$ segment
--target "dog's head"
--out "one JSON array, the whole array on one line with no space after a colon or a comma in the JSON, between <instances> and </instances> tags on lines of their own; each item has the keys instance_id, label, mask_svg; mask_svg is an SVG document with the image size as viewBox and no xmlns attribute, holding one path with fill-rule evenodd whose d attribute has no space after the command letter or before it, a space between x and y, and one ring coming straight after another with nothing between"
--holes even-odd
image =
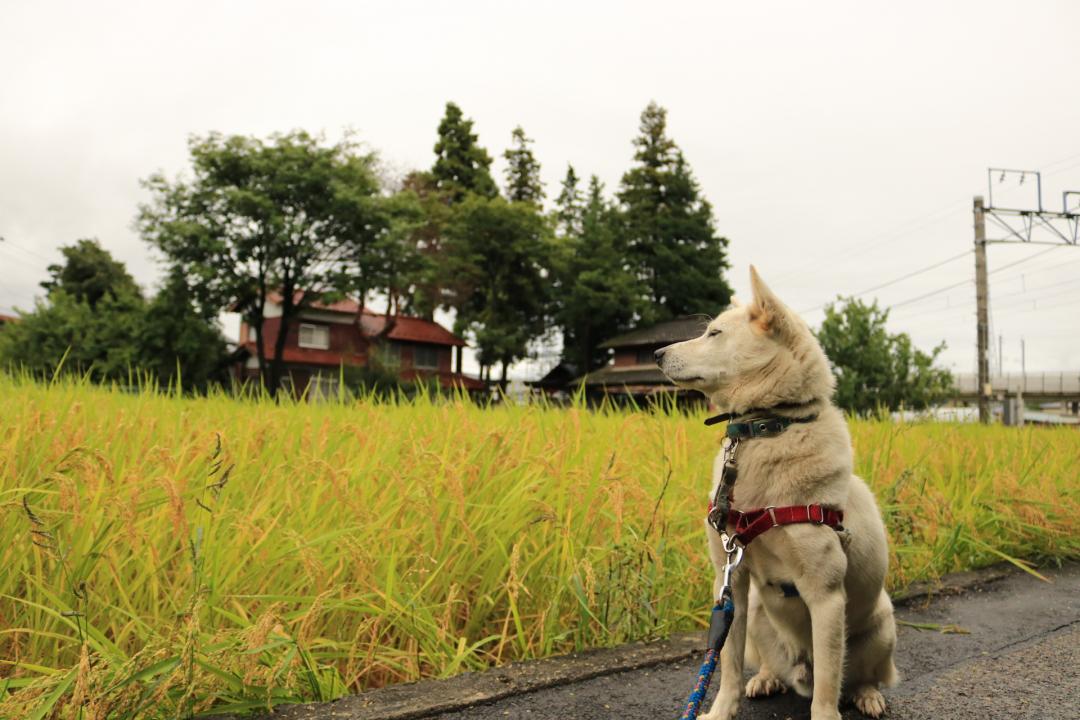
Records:
<instances>
[{"instance_id":1,"label":"dog's head","mask_svg":"<svg viewBox=\"0 0 1080 720\"><path fill-rule=\"evenodd\" d=\"M703 391L721 410L742 411L755 407L768 407L783 403L802 403L831 398L835 382L824 352L804 321L783 304L761 279L752 265L750 271L753 298L751 304L733 306L710 322L701 337L667 346L656 352L657 363L665 375L681 387Z\"/></svg>"}]
</instances>

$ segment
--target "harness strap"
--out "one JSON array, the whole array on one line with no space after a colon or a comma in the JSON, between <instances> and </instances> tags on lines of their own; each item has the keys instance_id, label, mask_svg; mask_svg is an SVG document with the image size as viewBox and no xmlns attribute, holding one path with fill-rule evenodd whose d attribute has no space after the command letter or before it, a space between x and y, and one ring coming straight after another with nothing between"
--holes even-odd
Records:
<instances>
[{"instance_id":1,"label":"harness strap","mask_svg":"<svg viewBox=\"0 0 1080 720\"><path fill-rule=\"evenodd\" d=\"M818 504L761 508L744 512L732 509L728 514L728 525L733 526L736 539L745 547L761 534L775 527L786 525L807 523L825 525L837 531L843 530L843 511Z\"/></svg>"}]
</instances>

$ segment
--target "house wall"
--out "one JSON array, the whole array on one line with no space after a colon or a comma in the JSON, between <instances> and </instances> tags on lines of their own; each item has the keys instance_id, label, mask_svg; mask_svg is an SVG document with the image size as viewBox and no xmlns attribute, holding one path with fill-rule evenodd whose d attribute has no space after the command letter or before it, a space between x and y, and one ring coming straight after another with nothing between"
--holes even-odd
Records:
<instances>
[{"instance_id":1,"label":"house wall","mask_svg":"<svg viewBox=\"0 0 1080 720\"><path fill-rule=\"evenodd\" d=\"M286 361L293 362L336 365L340 363L363 365L367 363L368 343L354 324L345 325L336 323L311 322L329 327L329 349L300 348L299 343L299 326L310 322L305 318L289 321L286 343ZM268 357L272 357L274 348L281 326L281 317L266 319L263 326L265 349Z\"/></svg>"},{"instance_id":2,"label":"house wall","mask_svg":"<svg viewBox=\"0 0 1080 720\"><path fill-rule=\"evenodd\" d=\"M415 369L415 349L422 344L418 343L395 341L391 341L400 348L402 369ZM438 354L438 364L437 369L429 370L434 372L447 373L452 372L452 347L448 346L430 345L428 347L436 347ZM429 369L425 368L420 371L422 372Z\"/></svg>"},{"instance_id":3,"label":"house wall","mask_svg":"<svg viewBox=\"0 0 1080 720\"><path fill-rule=\"evenodd\" d=\"M290 321L284 356L284 377L290 378L296 392L302 392L313 378L318 379L323 392L336 393L337 368L341 364L365 366L375 357L379 345L364 335L355 321L355 316L307 309L300 318ZM397 349L398 374L404 381L436 377L446 384L455 376L453 369L454 346L407 341L389 340L390 345ZM236 368L237 377L255 379L259 374L259 366L254 339L247 324L242 322L240 341L252 353L245 362ZM300 348L299 343L299 326L306 323L327 327L329 331L329 345L328 349ZM281 316L266 318L263 328L265 348L268 357L272 357L281 326ZM417 351L421 347L435 348L437 364L435 368L417 368L415 362Z\"/></svg>"},{"instance_id":4,"label":"house wall","mask_svg":"<svg viewBox=\"0 0 1080 720\"><path fill-rule=\"evenodd\" d=\"M659 345L654 346L638 346L626 348L615 348L613 365L619 367L641 365L650 365L654 363L653 354Z\"/></svg>"}]
</instances>

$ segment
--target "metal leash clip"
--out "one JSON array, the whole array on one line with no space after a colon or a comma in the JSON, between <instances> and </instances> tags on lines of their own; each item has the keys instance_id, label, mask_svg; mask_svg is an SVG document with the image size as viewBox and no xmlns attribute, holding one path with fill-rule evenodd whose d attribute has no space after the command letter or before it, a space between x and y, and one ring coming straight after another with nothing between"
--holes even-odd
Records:
<instances>
[{"instance_id":1,"label":"metal leash clip","mask_svg":"<svg viewBox=\"0 0 1080 720\"><path fill-rule=\"evenodd\" d=\"M707 518L709 524L718 534L726 535L727 521L730 509L730 499L737 477L736 451L739 445L739 439L724 438L723 461L720 479L716 488Z\"/></svg>"},{"instance_id":2,"label":"metal leash clip","mask_svg":"<svg viewBox=\"0 0 1080 720\"><path fill-rule=\"evenodd\" d=\"M744 547L740 544L734 536L730 536L725 532L721 534L721 541L727 556L723 573L721 593L721 598L726 593L730 593L731 581L731 574L738 567L742 560L744 551Z\"/></svg>"}]
</instances>

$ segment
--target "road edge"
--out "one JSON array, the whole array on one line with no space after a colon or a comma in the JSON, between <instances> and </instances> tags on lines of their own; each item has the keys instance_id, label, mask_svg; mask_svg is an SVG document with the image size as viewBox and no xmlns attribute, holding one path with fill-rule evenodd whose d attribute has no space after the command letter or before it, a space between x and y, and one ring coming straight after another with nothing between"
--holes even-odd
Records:
<instances>
[{"instance_id":1,"label":"road edge","mask_svg":"<svg viewBox=\"0 0 1080 720\"><path fill-rule=\"evenodd\" d=\"M262 716L264 720L324 720L331 718L346 720L415 720L480 704L492 703L507 697L580 682L594 678L694 658L702 651L704 632L679 633L661 641L633 643L612 648L597 649L544 659L516 662L480 672L471 672L440 680L424 680L413 683L395 685L325 703L280 706L272 713ZM914 583L893 598L894 606L904 606L939 595L957 594L999 581L1021 570L1007 562L985 568L948 575L935 582Z\"/></svg>"}]
</instances>

